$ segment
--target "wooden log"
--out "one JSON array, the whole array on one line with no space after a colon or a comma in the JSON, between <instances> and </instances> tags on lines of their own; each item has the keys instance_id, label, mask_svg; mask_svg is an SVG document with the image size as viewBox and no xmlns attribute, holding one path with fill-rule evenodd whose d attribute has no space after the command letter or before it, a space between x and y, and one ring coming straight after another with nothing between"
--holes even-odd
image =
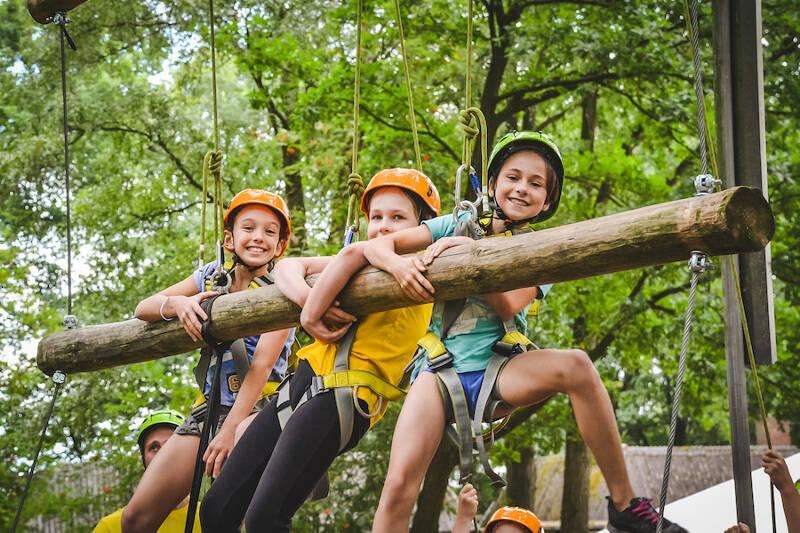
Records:
<instances>
[{"instance_id":1,"label":"wooden log","mask_svg":"<svg viewBox=\"0 0 800 533\"><path fill-rule=\"evenodd\" d=\"M694 250L716 255L757 251L767 245L774 231L774 220L768 204L758 189L740 187L708 195L655 205L596 219L507 238L490 238L450 249L429 268L428 277L435 288L438 301L547 283L562 282L687 259ZM177 321L147 323L136 319L123 322L64 331L47 336L39 344L37 363L45 373L61 370L68 373L89 371L159 358L198 349L202 344L191 341ZM266 287L219 297L213 306L211 333L222 339L232 339L296 325L300 309L284 297L276 287ZM359 315L411 305L391 275L373 268L365 268L350 283L340 297L343 307Z\"/></svg>"},{"instance_id":2,"label":"wooden log","mask_svg":"<svg viewBox=\"0 0 800 533\"><path fill-rule=\"evenodd\" d=\"M52 22L54 15L59 12L65 13L73 9L87 0L27 0L27 8L32 17L40 24L47 24Z\"/></svg>"}]
</instances>

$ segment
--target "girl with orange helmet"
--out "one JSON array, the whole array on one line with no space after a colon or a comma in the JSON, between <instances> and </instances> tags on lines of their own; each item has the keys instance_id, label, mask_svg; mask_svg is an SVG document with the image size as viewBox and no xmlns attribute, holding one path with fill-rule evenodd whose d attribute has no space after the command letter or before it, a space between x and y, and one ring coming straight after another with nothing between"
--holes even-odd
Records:
<instances>
[{"instance_id":1,"label":"girl with orange helmet","mask_svg":"<svg viewBox=\"0 0 800 533\"><path fill-rule=\"evenodd\" d=\"M261 411L241 438L221 474L205 497L200 512L203 531L223 532L237 531L243 519L247 531L289 532L291 519L336 457L352 448L383 415L388 401L401 398L403 394L399 388L406 365L415 351L417 338L425 332L431 315L431 305L419 305L355 318L337 307L333 299L353 274L367 264L363 251L366 241L346 246L336 257L292 258L284 260L276 267L278 285L285 295L303 308L301 321L307 332L316 338L315 342L297 352L299 364L295 373L281 388L278 398ZM440 208L439 194L430 179L416 170L388 169L375 174L363 195L362 210L368 218L367 235L373 239L418 226L420 221L438 215ZM305 276L322 272L312 291L305 281Z\"/></svg>"},{"instance_id":2,"label":"girl with orange helmet","mask_svg":"<svg viewBox=\"0 0 800 533\"><path fill-rule=\"evenodd\" d=\"M233 448L237 429L253 413L270 390L274 391L285 376L288 358L294 338L294 329L270 332L233 341L223 359L220 415L216 434L209 444L204 456L207 474L216 477ZM202 393L189 415L153 461L143 477L122 516L123 530L132 532L157 530L171 510L188 495L191 487L195 460L200 442L201 427L207 412L206 399L210 391L214 367L207 355L203 355L195 371ZM275 260L284 253L292 231L287 205L279 195L264 190L246 189L234 196L224 216L224 247L235 259L225 267L229 293L273 283L272 270ZM215 261L205 265L183 280L141 301L136 308L135 317L146 321L179 320L187 334L195 341L201 340L201 321L208 319L200 304L205 300L219 293L211 289L211 279L221 266Z\"/></svg>"}]
</instances>

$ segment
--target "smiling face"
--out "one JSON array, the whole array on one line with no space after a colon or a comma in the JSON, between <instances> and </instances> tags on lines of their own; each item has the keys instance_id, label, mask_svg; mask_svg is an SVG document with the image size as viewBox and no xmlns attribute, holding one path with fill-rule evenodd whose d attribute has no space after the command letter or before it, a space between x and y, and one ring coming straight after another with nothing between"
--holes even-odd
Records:
<instances>
[{"instance_id":1,"label":"smiling face","mask_svg":"<svg viewBox=\"0 0 800 533\"><path fill-rule=\"evenodd\" d=\"M174 432L174 427L170 425L162 425L156 427L146 434L142 449L142 458L145 469L147 468L157 454Z\"/></svg>"},{"instance_id":2,"label":"smiling face","mask_svg":"<svg viewBox=\"0 0 800 533\"><path fill-rule=\"evenodd\" d=\"M419 217L416 207L413 202L403 190L397 187L383 187L374 191L369 200L369 221L367 233L369 239L417 226L419 222Z\"/></svg>"},{"instance_id":3,"label":"smiling face","mask_svg":"<svg viewBox=\"0 0 800 533\"><path fill-rule=\"evenodd\" d=\"M285 248L287 242L281 239L281 219L273 209L262 205L255 204L243 206L236 214L232 230L225 230L225 248L230 252L235 252L240 259L248 266L257 266L267 264L275 257L281 254Z\"/></svg>"},{"instance_id":4,"label":"smiling face","mask_svg":"<svg viewBox=\"0 0 800 533\"><path fill-rule=\"evenodd\" d=\"M542 156L535 152L528 150L524 150L511 155L503 164L496 178L491 181L489 191L506 217L514 221L519 221L533 218L549 206L547 202L548 190L548 164Z\"/></svg>"}]
</instances>

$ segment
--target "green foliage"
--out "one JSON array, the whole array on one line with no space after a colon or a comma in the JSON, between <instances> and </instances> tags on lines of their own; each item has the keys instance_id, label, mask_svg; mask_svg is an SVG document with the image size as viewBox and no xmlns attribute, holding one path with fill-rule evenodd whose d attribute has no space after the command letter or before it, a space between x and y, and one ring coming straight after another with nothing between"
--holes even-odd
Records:
<instances>
[{"instance_id":1,"label":"green foliage","mask_svg":"<svg viewBox=\"0 0 800 533\"><path fill-rule=\"evenodd\" d=\"M85 325L126 319L140 299L185 277L197 262L203 155L212 146L209 36L206 10L191 2L119 2L91 0L72 12L69 28L79 48L68 54L74 312ZM539 3L514 0L476 5L472 105L481 105L489 120L490 138L510 128L537 128L556 136L566 159L566 184L559 214L545 226L556 226L693 194L691 179L698 171L690 52L681 5L658 2ZM340 248L346 208L345 183L351 168L355 27L354 2L268 2L225 0L217 2L218 72L222 150L226 153L224 199L247 186L272 188L290 197L294 224L302 238L292 243L292 253L329 254ZM57 28L33 23L20 0L0 4L0 142L0 350L0 530L10 526L53 386L33 366L33 345L41 336L59 329L67 307L66 223ZM530 330L542 347L579 347L594 357L615 405L623 440L630 444L664 444L690 275L683 265L669 265L556 286ZM191 355L69 377L49 430L25 516L58 517L75 530L87 530L86 495L55 490L51 480L89 465L111 470L118 480L95 511L98 516L125 502L140 472L132 435L138 419L149 410L167 406L186 412L192 399ZM778 224L772 249L780 362L763 371L769 413L799 428L798 366L793 357L800 323L800 261L797 110L800 100L798 69L800 21L790 0L764 5L764 66L770 198ZM438 184L448 213L462 138L456 127L458 110L464 107L466 3L426 0L402 5L425 172ZM359 171L366 180L382 167L414 165L393 1L365 1ZM715 270L700 283L678 441L685 444L722 444L729 441L720 278ZM382 487L397 405L354 452L337 461L332 471L333 498L304 506L296 520L297 531L367 530ZM498 464L515 460L524 447L543 455L560 450L573 421L567 400L559 397L496 444L491 459ZM711 104L710 12L701 12L701 39L707 102ZM597 114L592 144L582 134L584 101L596 94ZM482 486L482 502L494 495Z\"/></svg>"}]
</instances>

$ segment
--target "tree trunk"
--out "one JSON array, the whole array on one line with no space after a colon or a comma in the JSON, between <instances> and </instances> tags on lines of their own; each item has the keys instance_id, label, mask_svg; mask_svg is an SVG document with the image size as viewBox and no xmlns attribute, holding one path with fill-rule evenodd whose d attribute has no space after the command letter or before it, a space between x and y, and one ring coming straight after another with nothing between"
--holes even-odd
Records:
<instances>
[{"instance_id":1,"label":"tree trunk","mask_svg":"<svg viewBox=\"0 0 800 533\"><path fill-rule=\"evenodd\" d=\"M534 449L526 447L520 451L522 459L518 462L512 461L507 462L507 482L506 493L508 501L508 505L516 506L535 511L536 467Z\"/></svg>"},{"instance_id":2,"label":"tree trunk","mask_svg":"<svg viewBox=\"0 0 800 533\"><path fill-rule=\"evenodd\" d=\"M289 206L291 218L292 230L292 234L289 245L291 253L297 253L305 250L307 244L306 239L306 228L305 224L306 212L304 197L304 192L301 174L295 170L292 170L294 165L298 163L300 159L300 148L292 146L283 146L283 166L285 170L286 190L286 200Z\"/></svg>"},{"instance_id":3,"label":"tree trunk","mask_svg":"<svg viewBox=\"0 0 800 533\"><path fill-rule=\"evenodd\" d=\"M445 434L426 475L422 489L417 499L417 507L411 527L411 533L439 533L439 520L448 486L449 477L458 461L458 450Z\"/></svg>"},{"instance_id":4,"label":"tree trunk","mask_svg":"<svg viewBox=\"0 0 800 533\"><path fill-rule=\"evenodd\" d=\"M764 247L774 233L774 221L768 204L759 189L740 187L712 194L661 204L556 228L504 238L483 239L449 249L428 268L427 277L435 288L437 300L462 298L468 295L510 290L539 284L561 282L686 259L694 249L717 255L755 251ZM203 345L190 340L178 321L149 323L133 319L120 323L67 330L47 336L39 344L37 363L46 374L58 370L71 373L94 370L149 360L194 350ZM224 295L214 302L210 333L221 340L229 340L288 327L297 324L300 308L283 297L275 286ZM339 297L342 307L359 315L413 305L390 274L373 268L366 268L354 277Z\"/></svg>"},{"instance_id":5,"label":"tree trunk","mask_svg":"<svg viewBox=\"0 0 800 533\"><path fill-rule=\"evenodd\" d=\"M588 509L589 499L589 451L579 434L575 430L567 440L566 447L563 493L561 511L561 533L588 533L589 513Z\"/></svg>"}]
</instances>

